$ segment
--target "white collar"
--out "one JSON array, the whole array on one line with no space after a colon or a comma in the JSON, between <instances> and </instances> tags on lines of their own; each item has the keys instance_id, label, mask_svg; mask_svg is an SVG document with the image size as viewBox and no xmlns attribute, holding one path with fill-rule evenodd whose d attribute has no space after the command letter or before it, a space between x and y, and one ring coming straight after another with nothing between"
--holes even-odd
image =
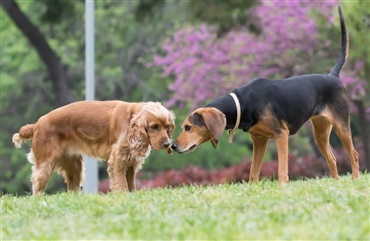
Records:
<instances>
[{"instance_id":1,"label":"white collar","mask_svg":"<svg viewBox=\"0 0 370 241\"><path fill-rule=\"evenodd\" d=\"M228 130L229 137L228 141L230 142L228 143L232 143L233 136L238 128L240 123L241 111L241 109L239 101L235 93L229 93L232 97L234 99L237 111L237 116L236 123L233 129Z\"/></svg>"}]
</instances>

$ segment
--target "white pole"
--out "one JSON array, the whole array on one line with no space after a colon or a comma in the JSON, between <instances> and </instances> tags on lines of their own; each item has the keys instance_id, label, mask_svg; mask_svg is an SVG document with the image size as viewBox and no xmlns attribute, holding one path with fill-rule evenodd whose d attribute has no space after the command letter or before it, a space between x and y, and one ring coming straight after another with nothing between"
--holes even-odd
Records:
<instances>
[{"instance_id":1,"label":"white pole","mask_svg":"<svg viewBox=\"0 0 370 241\"><path fill-rule=\"evenodd\" d=\"M95 56L94 51L94 0L86 0L85 3L85 59L85 100L94 100L95 96L95 89L94 60ZM83 191L87 193L93 193L97 192L98 188L98 168L97 161L85 155L84 157L85 177L83 185Z\"/></svg>"}]
</instances>

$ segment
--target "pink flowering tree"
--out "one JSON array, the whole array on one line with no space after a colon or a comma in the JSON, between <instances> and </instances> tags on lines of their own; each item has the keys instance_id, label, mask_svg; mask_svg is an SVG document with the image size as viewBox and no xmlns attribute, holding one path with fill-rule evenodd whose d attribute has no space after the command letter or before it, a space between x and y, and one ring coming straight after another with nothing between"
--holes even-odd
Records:
<instances>
[{"instance_id":1,"label":"pink flowering tree","mask_svg":"<svg viewBox=\"0 0 370 241\"><path fill-rule=\"evenodd\" d=\"M257 77L283 78L295 75L310 73L321 56L316 53L320 43L323 51L334 41L338 44L335 50L339 52L339 39L331 39L321 43L318 35L318 27L313 16L315 12L325 17L328 21L328 28L335 28L339 32L337 5L336 1L314 1L310 2L296 1L262 1L250 12L253 14L252 18L261 29L261 34L255 34L248 31L247 27L231 31L223 37L218 38L214 27L203 24L199 26L190 26L179 30L171 37L167 38L162 46L163 55L155 55L151 66L157 66L163 69L163 76L174 76L174 81L168 88L174 93L168 104L170 106L176 103L182 105L187 104L190 109L195 108L206 101L226 93L237 86L245 84ZM361 66L361 62L355 68L342 75L344 83L351 87L351 95L364 95L363 88L365 82L355 77ZM331 58L331 62L325 70L329 72L336 60L336 54Z\"/></svg>"},{"instance_id":2,"label":"pink flowering tree","mask_svg":"<svg viewBox=\"0 0 370 241\"><path fill-rule=\"evenodd\" d=\"M284 78L296 75L311 73L329 73L336 61L340 48L340 29L336 1L299 1L263 0L250 11L250 18L253 23L260 27L261 34L251 33L247 27L235 29L220 37L217 36L216 27L204 24L197 26L190 26L181 29L165 40L161 48L162 55L155 55L150 66L160 67L163 71L163 76L173 78L173 82L168 88L173 94L167 106L174 105L191 109L196 108L220 95L227 93L236 87L246 84L257 77L278 78ZM344 69L341 74L341 80L346 85L352 100L366 99L367 82L359 77L365 63L364 61L351 61ZM321 36L320 32L331 32L335 35ZM353 103L351 111L355 112L359 109ZM343 9L346 18L346 9ZM322 24L318 24L321 18Z\"/></svg>"}]
</instances>

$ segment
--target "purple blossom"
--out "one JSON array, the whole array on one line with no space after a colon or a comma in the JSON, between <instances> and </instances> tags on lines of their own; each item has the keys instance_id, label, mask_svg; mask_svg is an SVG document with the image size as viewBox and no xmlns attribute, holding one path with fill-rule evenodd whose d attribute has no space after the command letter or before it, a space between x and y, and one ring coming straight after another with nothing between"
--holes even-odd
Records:
<instances>
[{"instance_id":1,"label":"purple blossom","mask_svg":"<svg viewBox=\"0 0 370 241\"><path fill-rule=\"evenodd\" d=\"M162 50L166 53L162 56L154 55L152 64L148 67L155 66L162 68L164 76L175 76L173 83L168 87L174 93L167 105L187 106L192 109L214 98L231 90L237 86L244 85L256 77L283 78L306 73L308 58L315 58L308 55L308 51L312 52L318 43L317 25L312 16L312 11L321 14L329 20L328 25L338 18L336 10L337 1L321 1L261 0L261 3L253 8L250 16L262 29L260 36L250 32L245 28L234 30L221 38L217 38L215 30L205 24L195 27L188 27L178 30L172 37L167 39L162 46ZM341 80L348 87L351 97L360 97L364 95L364 89L365 81L360 80L356 77L363 66L363 62L357 62L351 71L342 72ZM332 40L326 40L326 46L330 45ZM305 58L297 58L296 55L303 55Z\"/></svg>"}]
</instances>

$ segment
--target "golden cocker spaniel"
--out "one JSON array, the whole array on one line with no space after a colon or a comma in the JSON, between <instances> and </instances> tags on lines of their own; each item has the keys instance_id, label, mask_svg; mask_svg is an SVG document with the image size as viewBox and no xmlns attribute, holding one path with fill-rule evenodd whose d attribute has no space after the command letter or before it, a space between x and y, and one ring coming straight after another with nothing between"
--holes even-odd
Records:
<instances>
[{"instance_id":1,"label":"golden cocker spaniel","mask_svg":"<svg viewBox=\"0 0 370 241\"><path fill-rule=\"evenodd\" d=\"M43 193L54 169L57 169L59 174L63 175L69 191L79 191L84 175L82 153L100 160L108 160L108 172L110 179L110 187L112 191L135 190L135 175L149 155L151 148L158 150L165 149L170 153L171 136L174 128L174 114L159 103L150 102L132 103L117 101L80 101L56 109L41 117L36 123L23 126L18 133L14 134L13 141L16 147L20 148L23 141L32 139L32 146L31 151L27 156L28 160L33 164L31 181L33 196Z\"/></svg>"}]
</instances>

